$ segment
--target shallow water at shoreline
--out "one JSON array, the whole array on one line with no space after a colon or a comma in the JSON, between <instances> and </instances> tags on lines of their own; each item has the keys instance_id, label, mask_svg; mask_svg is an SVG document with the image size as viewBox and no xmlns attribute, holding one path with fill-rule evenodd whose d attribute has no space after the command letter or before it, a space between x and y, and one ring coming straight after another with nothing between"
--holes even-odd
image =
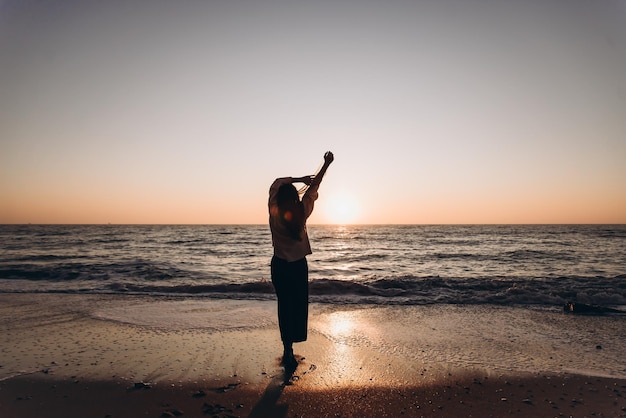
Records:
<instances>
[{"instance_id":1,"label":"shallow water at shoreline","mask_svg":"<svg viewBox=\"0 0 626 418\"><path fill-rule=\"evenodd\" d=\"M622 349L626 344L626 316L576 316L566 314L556 309L517 307L437 305L421 306L378 306L366 305L340 306L324 304L313 304L310 310L309 331L321 335L338 346L372 350L422 364L443 364L455 368L478 368L504 372L553 373L567 372L603 376L626 378L626 354ZM151 301L144 304L134 302L132 306L118 306L92 312L97 318L110 319L133 324L169 329L189 328L214 330L251 329L277 327L275 316L275 304L271 302L207 300Z\"/></svg>"},{"instance_id":2,"label":"shallow water at shoreline","mask_svg":"<svg viewBox=\"0 0 626 418\"><path fill-rule=\"evenodd\" d=\"M423 306L389 306L312 304L310 311L309 328L311 341L296 346L314 356L319 349L313 341L327 341L339 357L351 352L366 352L390 357L413 367L489 370L501 373L571 373L598 376L626 378L626 355L622 349L626 344L626 319L622 316L573 316L554 309L517 307L435 305ZM274 350L279 351L279 339L276 322L275 303L267 301L247 301L180 299L126 296L32 295L23 294L24 300L40 300L44 305L57 306L52 310L69 311L96 319L155 331L205 335L243 335L248 332L260 332L275 343ZM345 361L329 361L345 367ZM63 307L63 303L72 303L72 308ZM331 354L318 352L321 358ZM0 297L6 301L9 294Z\"/></svg>"}]
</instances>

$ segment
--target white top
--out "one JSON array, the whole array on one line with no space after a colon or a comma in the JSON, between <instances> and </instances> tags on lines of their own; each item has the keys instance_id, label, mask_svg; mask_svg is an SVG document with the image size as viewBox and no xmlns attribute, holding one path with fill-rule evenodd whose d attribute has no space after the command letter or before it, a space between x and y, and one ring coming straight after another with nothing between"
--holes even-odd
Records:
<instances>
[{"instance_id":1,"label":"white top","mask_svg":"<svg viewBox=\"0 0 626 418\"><path fill-rule=\"evenodd\" d=\"M285 225L281 222L278 215L277 194L280 187L284 184L289 184L293 182L292 177L277 178L270 187L268 204L269 214L269 223L272 236L272 242L274 249L274 255L289 262L297 261L312 253L306 227L306 223L302 232L300 241L293 239ZM304 210L305 223L313 210L315 201L318 197L319 182L314 179L302 199Z\"/></svg>"}]
</instances>

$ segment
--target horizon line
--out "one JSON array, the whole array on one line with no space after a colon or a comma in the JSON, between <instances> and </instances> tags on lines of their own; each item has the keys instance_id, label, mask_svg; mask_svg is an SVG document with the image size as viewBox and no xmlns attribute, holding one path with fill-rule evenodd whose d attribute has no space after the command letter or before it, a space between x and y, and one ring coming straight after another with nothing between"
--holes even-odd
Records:
<instances>
[{"instance_id":1,"label":"horizon line","mask_svg":"<svg viewBox=\"0 0 626 418\"><path fill-rule=\"evenodd\" d=\"M460 222L458 223L311 223L306 225L313 226L486 226L490 225L494 226L503 225L501 226L530 225L542 226L559 225L563 226L572 225L626 225L625 223L588 222L580 223L562 222L564 223L552 222L548 223L534 222L525 223L521 222L501 223L466 223ZM0 223L0 226L255 226L268 225L267 223Z\"/></svg>"}]
</instances>

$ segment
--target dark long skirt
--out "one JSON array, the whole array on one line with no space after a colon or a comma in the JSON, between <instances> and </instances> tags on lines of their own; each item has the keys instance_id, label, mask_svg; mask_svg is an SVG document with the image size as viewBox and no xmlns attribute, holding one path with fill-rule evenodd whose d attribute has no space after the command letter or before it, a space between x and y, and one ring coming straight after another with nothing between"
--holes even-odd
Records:
<instances>
[{"instance_id":1,"label":"dark long skirt","mask_svg":"<svg viewBox=\"0 0 626 418\"><path fill-rule=\"evenodd\" d=\"M288 262L280 258L273 256L271 263L271 276L278 301L278 313L279 327L282 341L288 343L306 341L307 337L308 313L308 266L306 258L292 262Z\"/></svg>"}]
</instances>

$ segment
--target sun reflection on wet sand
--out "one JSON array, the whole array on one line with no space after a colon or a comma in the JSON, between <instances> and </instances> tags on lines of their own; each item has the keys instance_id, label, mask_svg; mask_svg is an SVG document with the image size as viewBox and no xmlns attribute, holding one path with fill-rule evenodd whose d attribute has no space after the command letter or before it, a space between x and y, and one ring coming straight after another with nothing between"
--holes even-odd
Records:
<instances>
[{"instance_id":1,"label":"sun reflection on wet sand","mask_svg":"<svg viewBox=\"0 0 626 418\"><path fill-rule=\"evenodd\" d=\"M340 381L349 382L358 376L362 370L362 357L356 354L355 350L358 346L355 336L356 332L356 324L349 312L336 312L328 316L328 337L336 343L332 345L332 350L330 354L330 360L337 377Z\"/></svg>"},{"instance_id":2,"label":"sun reflection on wet sand","mask_svg":"<svg viewBox=\"0 0 626 418\"><path fill-rule=\"evenodd\" d=\"M345 313L347 312L339 312L331 315L330 318L330 330L331 334L338 336L344 336L349 335L354 328L354 324L352 318L346 316Z\"/></svg>"},{"instance_id":3,"label":"sun reflection on wet sand","mask_svg":"<svg viewBox=\"0 0 626 418\"><path fill-rule=\"evenodd\" d=\"M354 311L338 311L321 315L317 317L312 325L315 331L331 342L323 356L322 364L325 364L324 371L324 385L334 386L349 386L359 384L380 384L381 370L373 370L370 363L372 343L370 339L380 332L363 316L360 310Z\"/></svg>"}]
</instances>

